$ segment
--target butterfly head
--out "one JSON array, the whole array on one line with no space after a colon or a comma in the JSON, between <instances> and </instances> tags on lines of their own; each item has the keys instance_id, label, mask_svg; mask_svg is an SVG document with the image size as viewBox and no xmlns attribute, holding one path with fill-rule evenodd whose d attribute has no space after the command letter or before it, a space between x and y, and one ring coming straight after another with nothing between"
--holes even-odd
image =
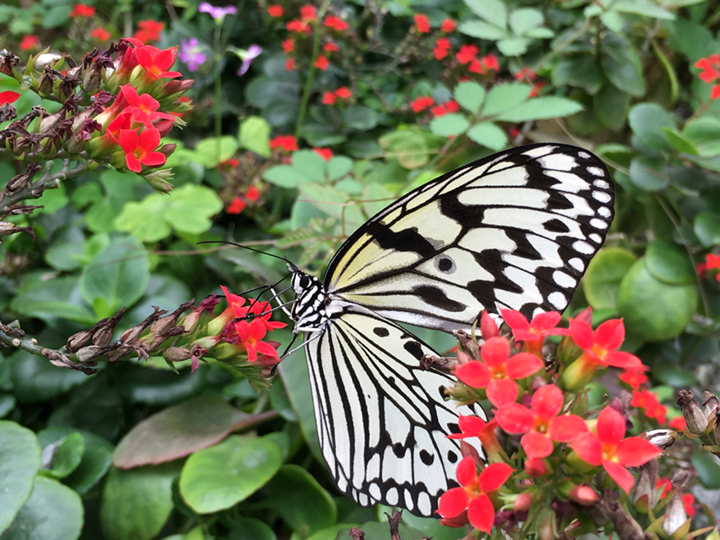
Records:
<instances>
[{"instance_id":1,"label":"butterfly head","mask_svg":"<svg viewBox=\"0 0 720 540\"><path fill-rule=\"evenodd\" d=\"M327 316L325 310L325 304L326 294L325 287L320 280L295 269L293 272L291 282L292 287L297 296L296 300L291 311L291 315L295 322L294 333L305 332L311 332L321 330L327 320Z\"/></svg>"}]
</instances>

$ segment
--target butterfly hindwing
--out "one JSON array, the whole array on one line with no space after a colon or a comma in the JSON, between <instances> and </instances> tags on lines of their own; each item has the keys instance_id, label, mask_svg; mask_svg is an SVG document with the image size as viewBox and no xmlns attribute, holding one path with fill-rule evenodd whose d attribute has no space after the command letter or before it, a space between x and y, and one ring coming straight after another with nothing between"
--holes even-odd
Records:
<instances>
[{"instance_id":1,"label":"butterfly hindwing","mask_svg":"<svg viewBox=\"0 0 720 540\"><path fill-rule=\"evenodd\" d=\"M512 149L463 167L418 188L373 217L345 242L331 262L325 280L327 292L345 301L366 307L393 320L448 331L469 326L484 308L496 313L499 307L517 309L529 317L539 311L561 311L566 307L590 260L603 243L613 216L613 185L607 170L599 159L582 149L561 144L542 144Z\"/></svg>"},{"instance_id":2,"label":"butterfly hindwing","mask_svg":"<svg viewBox=\"0 0 720 540\"><path fill-rule=\"evenodd\" d=\"M430 516L436 509L440 495L455 484L455 465L461 458L458 442L445 436L457 429L458 414L485 414L478 408L456 407L453 401L445 401L440 387L452 384L453 378L440 372L420 369L420 360L424 354L438 355L432 349L416 337L390 321L366 313L348 312L331 319L321 337L306 343L306 347L319 441L326 462L340 490L363 506L380 503L391 506L398 505L419 516Z\"/></svg>"}]
</instances>

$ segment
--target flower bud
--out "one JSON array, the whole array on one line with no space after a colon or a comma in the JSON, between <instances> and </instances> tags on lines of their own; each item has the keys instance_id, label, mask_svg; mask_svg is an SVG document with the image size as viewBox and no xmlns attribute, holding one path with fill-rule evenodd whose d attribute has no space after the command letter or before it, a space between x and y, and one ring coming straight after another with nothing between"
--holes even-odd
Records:
<instances>
[{"instance_id":1,"label":"flower bud","mask_svg":"<svg viewBox=\"0 0 720 540\"><path fill-rule=\"evenodd\" d=\"M646 513L654 507L657 501L657 483L659 478L658 471L658 460L652 459L640 467L640 471L634 491L634 502L637 509Z\"/></svg>"},{"instance_id":2,"label":"flower bud","mask_svg":"<svg viewBox=\"0 0 720 540\"><path fill-rule=\"evenodd\" d=\"M686 432L690 438L696 438L704 434L708 426L708 420L691 392L684 390L680 390L678 394L677 404L681 407L686 424Z\"/></svg>"},{"instance_id":3,"label":"flower bud","mask_svg":"<svg viewBox=\"0 0 720 540\"><path fill-rule=\"evenodd\" d=\"M46 67L61 68L60 64L54 64L59 60L63 58L63 56L59 54L55 53L44 53L46 54L41 54L36 58L34 66L35 70L45 70Z\"/></svg>"},{"instance_id":4,"label":"flower bud","mask_svg":"<svg viewBox=\"0 0 720 540\"><path fill-rule=\"evenodd\" d=\"M690 525L690 520L687 515L682 498L682 494L678 490L672 497L667 506L665 518L662 524L663 531L668 535L678 538L686 536Z\"/></svg>"},{"instance_id":5,"label":"flower bud","mask_svg":"<svg viewBox=\"0 0 720 540\"><path fill-rule=\"evenodd\" d=\"M573 485L568 493L568 497L577 503L583 506L591 506L599 500L599 495L588 485L583 484L581 485Z\"/></svg>"},{"instance_id":6,"label":"flower bud","mask_svg":"<svg viewBox=\"0 0 720 540\"><path fill-rule=\"evenodd\" d=\"M499 330L497 325L495 321L489 314L485 309L481 314L480 325L481 335L484 340L490 339L492 337L499 337Z\"/></svg>"},{"instance_id":7,"label":"flower bud","mask_svg":"<svg viewBox=\"0 0 720 540\"><path fill-rule=\"evenodd\" d=\"M173 154L177 147L177 144L171 143L173 144L164 144L157 150L161 153L167 157L169 157Z\"/></svg>"},{"instance_id":8,"label":"flower bud","mask_svg":"<svg viewBox=\"0 0 720 540\"><path fill-rule=\"evenodd\" d=\"M79 362L84 363L92 361L101 356L106 352L106 348L92 345L90 346L84 347L77 351L76 355Z\"/></svg>"},{"instance_id":9,"label":"flower bud","mask_svg":"<svg viewBox=\"0 0 720 540\"><path fill-rule=\"evenodd\" d=\"M669 448L674 442L678 436L678 432L672 429L658 429L656 430L652 430L640 435L652 444L662 450Z\"/></svg>"},{"instance_id":10,"label":"flower bud","mask_svg":"<svg viewBox=\"0 0 720 540\"><path fill-rule=\"evenodd\" d=\"M533 498L528 492L524 492L517 495L514 500L513 505L514 511L519 512L529 512L533 502Z\"/></svg>"},{"instance_id":11,"label":"flower bud","mask_svg":"<svg viewBox=\"0 0 720 540\"><path fill-rule=\"evenodd\" d=\"M47 95L52 94L55 77L51 70L46 70L40 77L38 81L38 93Z\"/></svg>"},{"instance_id":12,"label":"flower bud","mask_svg":"<svg viewBox=\"0 0 720 540\"><path fill-rule=\"evenodd\" d=\"M461 348L463 352L467 354L470 358L475 359L480 359L480 346L468 333L463 330L453 332L453 336L458 339Z\"/></svg>"},{"instance_id":13,"label":"flower bud","mask_svg":"<svg viewBox=\"0 0 720 540\"><path fill-rule=\"evenodd\" d=\"M168 362L177 362L186 360L191 358L192 353L189 349L182 347L171 347L164 351L163 356Z\"/></svg>"},{"instance_id":14,"label":"flower bud","mask_svg":"<svg viewBox=\"0 0 720 540\"><path fill-rule=\"evenodd\" d=\"M706 417L709 421L715 417L715 413L718 408L720 404L719 400L715 395L708 391L704 391L703 395L702 404L704 409L704 413Z\"/></svg>"},{"instance_id":15,"label":"flower bud","mask_svg":"<svg viewBox=\"0 0 720 540\"><path fill-rule=\"evenodd\" d=\"M92 332L88 330L84 330L73 335L69 337L66 343L66 347L70 352L74 352L80 348L89 341L92 336Z\"/></svg>"},{"instance_id":16,"label":"flower bud","mask_svg":"<svg viewBox=\"0 0 720 540\"><path fill-rule=\"evenodd\" d=\"M525 463L525 472L532 477L535 478L541 477L551 473L552 469L546 460L542 458L528 458Z\"/></svg>"},{"instance_id":17,"label":"flower bud","mask_svg":"<svg viewBox=\"0 0 720 540\"><path fill-rule=\"evenodd\" d=\"M537 519L538 533L540 540L553 540L557 538L557 526L556 528L557 519L553 510L549 507L544 507L540 512Z\"/></svg>"},{"instance_id":18,"label":"flower bud","mask_svg":"<svg viewBox=\"0 0 720 540\"><path fill-rule=\"evenodd\" d=\"M88 94L95 94L100 89L102 82L102 74L103 66L93 65L86 70L83 79L83 90Z\"/></svg>"},{"instance_id":19,"label":"flower bud","mask_svg":"<svg viewBox=\"0 0 720 540\"><path fill-rule=\"evenodd\" d=\"M168 193L173 190L173 186L169 181L174 175L170 169L158 169L142 175L143 177L154 190L163 194Z\"/></svg>"}]
</instances>

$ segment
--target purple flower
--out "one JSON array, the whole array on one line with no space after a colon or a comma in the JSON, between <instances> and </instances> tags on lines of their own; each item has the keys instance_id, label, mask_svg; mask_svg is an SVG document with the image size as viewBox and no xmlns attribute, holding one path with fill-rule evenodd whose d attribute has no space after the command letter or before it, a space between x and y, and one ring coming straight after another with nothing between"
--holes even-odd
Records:
<instances>
[{"instance_id":1,"label":"purple flower","mask_svg":"<svg viewBox=\"0 0 720 540\"><path fill-rule=\"evenodd\" d=\"M197 71L200 66L206 62L207 57L203 51L203 47L199 45L197 38L194 37L187 40L181 38L181 47L178 55L180 60L187 65L189 70L192 72Z\"/></svg>"},{"instance_id":2,"label":"purple flower","mask_svg":"<svg viewBox=\"0 0 720 540\"><path fill-rule=\"evenodd\" d=\"M243 61L241 68L237 72L238 76L244 75L248 70L252 60L261 54L262 48L258 45L252 44L249 49L243 53L245 54L241 54Z\"/></svg>"},{"instance_id":3,"label":"purple flower","mask_svg":"<svg viewBox=\"0 0 720 540\"><path fill-rule=\"evenodd\" d=\"M233 14L237 14L237 9L235 6L217 7L212 5L207 2L202 2L199 6L199 12L205 13L209 13L214 19L218 20L222 20L226 15Z\"/></svg>"}]
</instances>

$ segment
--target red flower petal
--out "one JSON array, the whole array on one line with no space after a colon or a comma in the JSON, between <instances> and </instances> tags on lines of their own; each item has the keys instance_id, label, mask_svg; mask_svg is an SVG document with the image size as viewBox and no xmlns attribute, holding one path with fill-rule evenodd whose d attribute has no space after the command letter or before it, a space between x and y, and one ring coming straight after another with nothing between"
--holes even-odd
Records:
<instances>
[{"instance_id":1,"label":"red flower petal","mask_svg":"<svg viewBox=\"0 0 720 540\"><path fill-rule=\"evenodd\" d=\"M470 522L475 528L488 534L491 532L495 518L495 510L489 498L485 494L480 494L469 502L468 507L468 517Z\"/></svg>"},{"instance_id":2,"label":"red flower petal","mask_svg":"<svg viewBox=\"0 0 720 540\"><path fill-rule=\"evenodd\" d=\"M14 103L20 96L20 94L16 92L7 90L9 91L0 92L0 106L8 103Z\"/></svg>"},{"instance_id":3,"label":"red flower petal","mask_svg":"<svg viewBox=\"0 0 720 540\"><path fill-rule=\"evenodd\" d=\"M636 437L631 437L620 442L617 447L615 455L619 463L625 466L632 467L636 467L645 464L663 452L647 440Z\"/></svg>"},{"instance_id":4,"label":"red flower petal","mask_svg":"<svg viewBox=\"0 0 720 540\"><path fill-rule=\"evenodd\" d=\"M131 152L126 155L126 163L129 170L138 173L142 172L142 164Z\"/></svg>"},{"instance_id":5,"label":"red flower petal","mask_svg":"<svg viewBox=\"0 0 720 540\"><path fill-rule=\"evenodd\" d=\"M587 322L576 319L569 319L569 329L571 337L578 347L584 350L592 348L593 344L594 344L592 328Z\"/></svg>"},{"instance_id":6,"label":"red flower petal","mask_svg":"<svg viewBox=\"0 0 720 540\"><path fill-rule=\"evenodd\" d=\"M255 349L261 354L268 356L277 356L277 350L273 346L268 343L261 341L255 342Z\"/></svg>"},{"instance_id":7,"label":"red flower petal","mask_svg":"<svg viewBox=\"0 0 720 540\"><path fill-rule=\"evenodd\" d=\"M517 385L513 380L507 379L493 379L487 386L486 391L487 397L490 402L497 407L502 407L502 406L516 401L518 393L518 389Z\"/></svg>"},{"instance_id":8,"label":"red flower petal","mask_svg":"<svg viewBox=\"0 0 720 540\"><path fill-rule=\"evenodd\" d=\"M151 129L146 129L139 134L138 143L141 148L148 152L155 150L159 144L161 138L158 130L153 128Z\"/></svg>"},{"instance_id":9,"label":"red flower petal","mask_svg":"<svg viewBox=\"0 0 720 540\"><path fill-rule=\"evenodd\" d=\"M530 325L532 329L537 331L544 332L553 328L559 323L561 319L561 315L556 312L549 312L547 313L541 313L535 316L532 320Z\"/></svg>"},{"instance_id":10,"label":"red flower petal","mask_svg":"<svg viewBox=\"0 0 720 540\"><path fill-rule=\"evenodd\" d=\"M579 416L569 414L567 415L559 416L551 420L548 431L548 435L554 440L559 442L568 443L573 441L580 435L588 431L586 422Z\"/></svg>"},{"instance_id":11,"label":"red flower petal","mask_svg":"<svg viewBox=\"0 0 720 540\"><path fill-rule=\"evenodd\" d=\"M502 309L500 311L502 319L508 324L512 330L526 330L526 331L530 329L530 324L527 320L519 311Z\"/></svg>"},{"instance_id":12,"label":"red flower petal","mask_svg":"<svg viewBox=\"0 0 720 540\"><path fill-rule=\"evenodd\" d=\"M506 363L506 373L509 378L514 379L522 379L540 370L544 365L542 360L534 354L528 353L518 353L508 359Z\"/></svg>"},{"instance_id":13,"label":"red flower petal","mask_svg":"<svg viewBox=\"0 0 720 540\"><path fill-rule=\"evenodd\" d=\"M583 461L595 466L601 465L602 461L602 446L600 440L593 433L587 432L577 437L575 441L571 445L571 447Z\"/></svg>"},{"instance_id":14,"label":"red flower petal","mask_svg":"<svg viewBox=\"0 0 720 540\"><path fill-rule=\"evenodd\" d=\"M617 484L628 494L634 483L634 478L630 472L626 468L619 464L605 459L602 464L605 469Z\"/></svg>"},{"instance_id":15,"label":"red flower petal","mask_svg":"<svg viewBox=\"0 0 720 540\"><path fill-rule=\"evenodd\" d=\"M467 363L460 365L455 368L455 374L460 381L474 388L485 388L492 379L492 376L488 367L483 363L479 361L471 361Z\"/></svg>"},{"instance_id":16,"label":"red flower petal","mask_svg":"<svg viewBox=\"0 0 720 540\"><path fill-rule=\"evenodd\" d=\"M595 331L594 341L599 347L608 351L618 348L624 340L625 335L625 331L622 319L611 319L600 324Z\"/></svg>"},{"instance_id":17,"label":"red flower petal","mask_svg":"<svg viewBox=\"0 0 720 540\"><path fill-rule=\"evenodd\" d=\"M508 480L513 471L512 467L505 463L492 463L483 470L478 477L478 485L481 491L485 493L489 493L498 489Z\"/></svg>"},{"instance_id":18,"label":"red flower petal","mask_svg":"<svg viewBox=\"0 0 720 540\"><path fill-rule=\"evenodd\" d=\"M516 403L509 403L500 407L496 412L495 417L503 430L510 434L521 434L526 433L533 428L534 420L534 416L527 408L520 404Z\"/></svg>"},{"instance_id":19,"label":"red flower petal","mask_svg":"<svg viewBox=\"0 0 720 540\"><path fill-rule=\"evenodd\" d=\"M556 386L551 384L540 388L532 395L531 409L534 414L547 421L557 416L561 411L563 404L563 396L561 390Z\"/></svg>"},{"instance_id":20,"label":"red flower petal","mask_svg":"<svg viewBox=\"0 0 720 540\"><path fill-rule=\"evenodd\" d=\"M610 366L626 369L638 370L645 367L639 358L629 353L620 351L609 351L603 358L603 363Z\"/></svg>"},{"instance_id":21,"label":"red flower petal","mask_svg":"<svg viewBox=\"0 0 720 540\"><path fill-rule=\"evenodd\" d=\"M605 407L600 413L598 417L596 429L598 439L605 445L617 445L623 438L626 431L626 424L621 414L611 407Z\"/></svg>"},{"instance_id":22,"label":"red flower petal","mask_svg":"<svg viewBox=\"0 0 720 540\"><path fill-rule=\"evenodd\" d=\"M458 422L459 427L462 433L455 433L447 435L448 438L455 439L460 439L468 437L479 436L482 430L485 426L486 422L480 418L475 416L466 416L460 415Z\"/></svg>"},{"instance_id":23,"label":"red flower petal","mask_svg":"<svg viewBox=\"0 0 720 540\"><path fill-rule=\"evenodd\" d=\"M543 458L552 454L554 447L552 440L547 435L534 431L530 431L521 438L521 444L526 453L529 458Z\"/></svg>"},{"instance_id":24,"label":"red flower petal","mask_svg":"<svg viewBox=\"0 0 720 540\"><path fill-rule=\"evenodd\" d=\"M477 478L477 473L475 461L471 456L466 456L461 460L456 469L456 477L458 481L462 486L466 486L474 482Z\"/></svg>"},{"instance_id":25,"label":"red flower petal","mask_svg":"<svg viewBox=\"0 0 720 540\"><path fill-rule=\"evenodd\" d=\"M150 152L144 156L141 160L143 164L150 166L159 166L165 164L167 159L165 155L160 152Z\"/></svg>"},{"instance_id":26,"label":"red flower petal","mask_svg":"<svg viewBox=\"0 0 720 540\"><path fill-rule=\"evenodd\" d=\"M456 517L466 509L468 505L468 501L469 497L464 488L452 488L443 494L440 499L437 512L442 516L446 518Z\"/></svg>"},{"instance_id":27,"label":"red flower petal","mask_svg":"<svg viewBox=\"0 0 720 540\"><path fill-rule=\"evenodd\" d=\"M507 339L500 337L494 337L485 341L481 348L481 356L488 366L494 367L502 365L507 359L510 353L510 345Z\"/></svg>"}]
</instances>

